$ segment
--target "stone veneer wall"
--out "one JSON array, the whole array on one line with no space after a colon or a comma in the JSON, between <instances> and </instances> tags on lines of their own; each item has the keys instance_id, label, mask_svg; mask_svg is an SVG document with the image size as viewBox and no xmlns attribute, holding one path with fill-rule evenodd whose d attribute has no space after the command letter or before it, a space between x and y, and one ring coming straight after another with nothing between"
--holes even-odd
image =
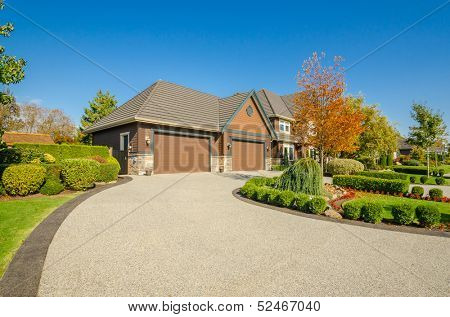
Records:
<instances>
[{"instance_id":1,"label":"stone veneer wall","mask_svg":"<svg viewBox=\"0 0 450 317\"><path fill-rule=\"evenodd\" d=\"M130 153L129 157L128 158L128 168L129 174L134 175L152 175L153 171L153 164L154 160L153 158L153 154L138 154Z\"/></svg>"}]
</instances>

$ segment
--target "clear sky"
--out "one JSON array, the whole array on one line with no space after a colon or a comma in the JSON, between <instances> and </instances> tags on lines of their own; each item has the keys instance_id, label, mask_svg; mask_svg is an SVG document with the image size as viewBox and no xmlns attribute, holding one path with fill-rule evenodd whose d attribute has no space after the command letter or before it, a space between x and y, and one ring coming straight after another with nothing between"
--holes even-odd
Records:
<instances>
[{"instance_id":1,"label":"clear sky","mask_svg":"<svg viewBox=\"0 0 450 317\"><path fill-rule=\"evenodd\" d=\"M1 40L8 53L27 59L26 80L10 87L19 102L37 102L46 107L63 109L78 124L83 109L99 89L108 90L118 98L120 104L151 84L158 79L167 80L219 96L226 96L238 91L266 88L280 94L291 93L296 90L296 75L303 61L315 51L325 51L328 56L340 55L345 58L344 66L348 66L446 1L445 0L401 1L255 1L185 1L178 3L174 1L45 1L5 0L11 5L129 84L131 88L77 54L7 7L0 14L1 22L12 21L16 29L11 38ZM409 109L413 101L425 102L433 108L445 112L445 122L450 126L450 3L348 71L346 75L348 93L364 95L369 103L378 103L385 115L398 124L399 130L405 135L410 124Z\"/></svg>"}]
</instances>

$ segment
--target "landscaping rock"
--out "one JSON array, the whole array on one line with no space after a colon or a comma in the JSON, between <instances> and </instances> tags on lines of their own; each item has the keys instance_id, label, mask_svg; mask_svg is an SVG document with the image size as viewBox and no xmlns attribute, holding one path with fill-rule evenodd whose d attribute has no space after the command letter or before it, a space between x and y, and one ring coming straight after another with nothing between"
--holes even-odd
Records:
<instances>
[{"instance_id":1,"label":"landscaping rock","mask_svg":"<svg viewBox=\"0 0 450 317\"><path fill-rule=\"evenodd\" d=\"M342 219L342 215L336 211L332 209L327 209L329 210L326 210L324 214L328 217L329 217L337 219Z\"/></svg>"}]
</instances>

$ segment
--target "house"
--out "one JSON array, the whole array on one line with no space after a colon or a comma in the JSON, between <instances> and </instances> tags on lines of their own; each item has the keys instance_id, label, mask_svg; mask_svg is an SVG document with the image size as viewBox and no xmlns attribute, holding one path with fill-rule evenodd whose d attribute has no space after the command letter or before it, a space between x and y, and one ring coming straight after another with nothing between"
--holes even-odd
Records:
<instances>
[{"instance_id":1,"label":"house","mask_svg":"<svg viewBox=\"0 0 450 317\"><path fill-rule=\"evenodd\" d=\"M410 155L410 154L412 150L412 146L408 143L407 144L406 138L401 137L398 141L398 155Z\"/></svg>"},{"instance_id":2,"label":"house","mask_svg":"<svg viewBox=\"0 0 450 317\"><path fill-rule=\"evenodd\" d=\"M6 144L9 147L16 143L24 143L45 144L54 144L54 142L49 134L30 133L14 132L5 132L2 137L2 139Z\"/></svg>"},{"instance_id":3,"label":"house","mask_svg":"<svg viewBox=\"0 0 450 317\"><path fill-rule=\"evenodd\" d=\"M294 161L300 154L301 147L291 135L291 124L293 120L293 109L292 96L280 96L267 90L240 92L225 98L219 97L165 81L158 81L88 128L85 132L93 134L93 145L105 145L111 148L113 154L121 163L121 172L125 174L154 174L185 172L221 172L245 170L269 170L272 164L279 164L284 152Z\"/></svg>"}]
</instances>

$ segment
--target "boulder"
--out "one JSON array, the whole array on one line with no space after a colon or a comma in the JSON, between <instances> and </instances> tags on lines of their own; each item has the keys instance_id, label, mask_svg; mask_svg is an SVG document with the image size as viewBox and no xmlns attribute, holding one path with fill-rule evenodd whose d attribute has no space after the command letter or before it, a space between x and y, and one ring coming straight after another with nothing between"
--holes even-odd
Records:
<instances>
[{"instance_id":1,"label":"boulder","mask_svg":"<svg viewBox=\"0 0 450 317\"><path fill-rule=\"evenodd\" d=\"M334 218L337 219L342 219L342 215L338 212L333 209L327 209L324 214L328 217Z\"/></svg>"}]
</instances>

